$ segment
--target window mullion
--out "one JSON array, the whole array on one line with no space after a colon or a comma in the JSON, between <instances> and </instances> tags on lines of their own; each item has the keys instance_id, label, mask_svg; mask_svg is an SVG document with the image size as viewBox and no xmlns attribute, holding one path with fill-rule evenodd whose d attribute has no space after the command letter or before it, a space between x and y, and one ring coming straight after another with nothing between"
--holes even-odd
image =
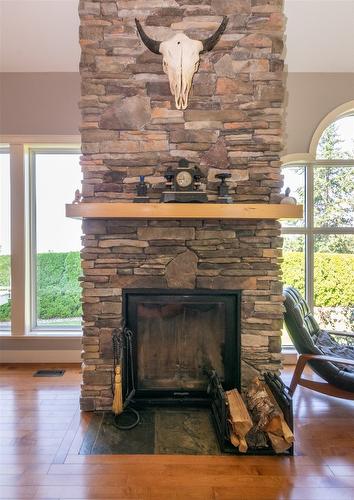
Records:
<instances>
[{"instance_id":1,"label":"window mullion","mask_svg":"<svg viewBox=\"0 0 354 500\"><path fill-rule=\"evenodd\" d=\"M305 246L305 281L306 299L312 312L314 309L314 234L313 230L314 226L314 172L313 165L308 165L306 169L306 178L305 182L306 186L305 209L305 225L306 229Z\"/></svg>"},{"instance_id":2,"label":"window mullion","mask_svg":"<svg viewBox=\"0 0 354 500\"><path fill-rule=\"evenodd\" d=\"M14 144L10 146L10 172L11 194L11 282L12 286L11 297L12 304L11 311L11 331L12 335L24 335L29 332L28 316L27 312L26 289L28 283L27 263L26 258L28 246L26 216L26 206L27 198L26 179L25 150L23 144Z\"/></svg>"},{"instance_id":3,"label":"window mullion","mask_svg":"<svg viewBox=\"0 0 354 500\"><path fill-rule=\"evenodd\" d=\"M29 171L30 175L29 182L29 190L30 194L29 198L29 211L30 217L29 216L30 249L29 262L30 280L30 320L31 330L35 329L37 325L37 271L36 273L37 265L37 252L36 229L36 160L35 151L31 148L29 155Z\"/></svg>"}]
</instances>

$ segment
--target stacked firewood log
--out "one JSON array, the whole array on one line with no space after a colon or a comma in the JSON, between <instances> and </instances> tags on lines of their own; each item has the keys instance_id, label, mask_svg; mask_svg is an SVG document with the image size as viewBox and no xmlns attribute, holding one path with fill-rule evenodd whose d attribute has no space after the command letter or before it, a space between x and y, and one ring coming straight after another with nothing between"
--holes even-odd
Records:
<instances>
[{"instance_id":1,"label":"stacked firewood log","mask_svg":"<svg viewBox=\"0 0 354 500\"><path fill-rule=\"evenodd\" d=\"M248 450L248 445L246 440L246 436L253 426L253 423L246 406L242 398L237 389L235 389L226 392L226 396L228 404L229 417L228 421L229 425L230 437L231 443L236 447L238 447L239 451L244 453Z\"/></svg>"},{"instance_id":2,"label":"stacked firewood log","mask_svg":"<svg viewBox=\"0 0 354 500\"><path fill-rule=\"evenodd\" d=\"M267 385L256 377L246 391L243 399L240 393L235 389L226 392L226 396L228 405L228 420L230 435L230 441L242 453L246 453L250 444L252 447L263 446L267 443L267 437L276 453L283 453L291 447L294 440L294 435L285 420L283 413Z\"/></svg>"}]
</instances>

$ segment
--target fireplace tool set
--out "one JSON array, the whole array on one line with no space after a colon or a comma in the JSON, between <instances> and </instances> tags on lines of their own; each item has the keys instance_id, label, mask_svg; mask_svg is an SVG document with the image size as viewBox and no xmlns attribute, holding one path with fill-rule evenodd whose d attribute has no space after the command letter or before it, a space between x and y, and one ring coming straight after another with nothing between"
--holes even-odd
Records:
<instances>
[{"instance_id":1,"label":"fireplace tool set","mask_svg":"<svg viewBox=\"0 0 354 500\"><path fill-rule=\"evenodd\" d=\"M112 410L115 415L114 424L119 430L128 430L132 429L138 425L140 421L140 416L137 410L131 407L130 404L135 394L135 388L133 366L133 352L132 339L133 335L132 331L123 324L121 328L115 331L112 338L113 344L113 368L112 385L113 399ZM127 416L128 412L132 415L134 420L132 422L125 424L122 421L123 414ZM127 362L123 362L124 357L128 358ZM123 380L129 382L123 384Z\"/></svg>"}]
</instances>

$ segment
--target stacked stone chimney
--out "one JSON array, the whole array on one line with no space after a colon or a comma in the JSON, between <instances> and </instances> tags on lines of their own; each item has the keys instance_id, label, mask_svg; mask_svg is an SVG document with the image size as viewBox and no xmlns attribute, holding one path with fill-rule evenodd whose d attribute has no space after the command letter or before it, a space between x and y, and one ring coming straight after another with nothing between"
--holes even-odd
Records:
<instances>
[{"instance_id":1,"label":"stacked stone chimney","mask_svg":"<svg viewBox=\"0 0 354 500\"><path fill-rule=\"evenodd\" d=\"M151 201L158 201L165 182L164 174L168 167L175 167L182 156L198 164L205 175L204 185L211 203L217 195L217 173L226 171L231 174L230 189L235 203L277 203L282 182L279 157L282 146L283 84L283 35L284 23L281 0L149 0L90 1L80 0L81 83L83 198L85 202L131 202L135 195L135 186L142 174L148 183ZM243 382L259 372L279 370L281 361L282 291L279 267L282 243L279 222L266 220L245 221L201 220L148 221L144 220L91 220L83 223L83 368L82 409L108 409L111 404L112 330L120 325L122 289L131 288L190 288L242 290L241 333ZM167 77L163 72L161 56L149 52L137 34L134 19L139 18L149 36L164 41L175 31L182 31L192 38L203 39L215 31L224 15L229 17L228 27L213 51L201 55L200 67L194 79L188 107L185 111L176 110Z\"/></svg>"}]
</instances>

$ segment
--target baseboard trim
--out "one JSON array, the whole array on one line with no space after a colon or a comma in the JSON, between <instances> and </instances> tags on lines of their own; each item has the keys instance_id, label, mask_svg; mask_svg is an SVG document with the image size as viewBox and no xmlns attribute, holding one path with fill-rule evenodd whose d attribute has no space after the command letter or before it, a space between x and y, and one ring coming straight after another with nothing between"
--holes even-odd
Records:
<instances>
[{"instance_id":1,"label":"baseboard trim","mask_svg":"<svg viewBox=\"0 0 354 500\"><path fill-rule=\"evenodd\" d=\"M81 350L82 340L81 336L74 337L72 336L63 336L65 335L58 336L53 332L53 336L45 335L46 336L40 335L12 336L0 336L0 357L3 352L10 351L39 351L41 356L43 351L74 351Z\"/></svg>"},{"instance_id":2,"label":"baseboard trim","mask_svg":"<svg viewBox=\"0 0 354 500\"><path fill-rule=\"evenodd\" d=\"M285 350L282 352L283 358L283 365L296 365L298 357L298 355L296 351L294 350Z\"/></svg>"},{"instance_id":3,"label":"baseboard trim","mask_svg":"<svg viewBox=\"0 0 354 500\"><path fill-rule=\"evenodd\" d=\"M17 363L81 363L81 349L72 349L70 350L5 350L0 352L0 364Z\"/></svg>"}]
</instances>

